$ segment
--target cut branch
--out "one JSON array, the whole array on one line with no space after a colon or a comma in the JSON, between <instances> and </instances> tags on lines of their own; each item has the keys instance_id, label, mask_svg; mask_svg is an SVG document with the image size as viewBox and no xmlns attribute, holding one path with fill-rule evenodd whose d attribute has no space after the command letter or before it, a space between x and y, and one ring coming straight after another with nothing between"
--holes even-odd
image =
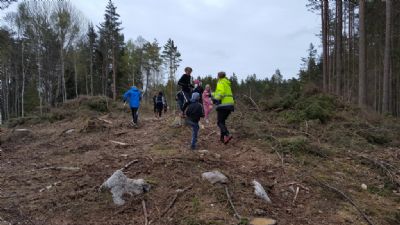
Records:
<instances>
[{"instance_id":1,"label":"cut branch","mask_svg":"<svg viewBox=\"0 0 400 225\"><path fill-rule=\"evenodd\" d=\"M313 176L310 176L317 181L320 185L325 187L340 195L352 205L356 208L356 209L366 221L369 225L374 225L374 224L369 218L356 204L351 198L341 191L334 187L320 180Z\"/></svg>"},{"instance_id":2,"label":"cut branch","mask_svg":"<svg viewBox=\"0 0 400 225\"><path fill-rule=\"evenodd\" d=\"M254 100L250 97L246 95L242 95L245 97L249 99L253 105L257 110L259 113L261 111L259 107Z\"/></svg>"},{"instance_id":3,"label":"cut branch","mask_svg":"<svg viewBox=\"0 0 400 225\"><path fill-rule=\"evenodd\" d=\"M192 184L187 187L183 189L180 189L176 190L176 194L175 195L169 204L164 210L158 218L159 219L161 219L164 215L168 213L169 210L173 207L177 200L180 194L181 194L192 188L193 184ZM154 222L158 220L156 218L153 222L153 220L148 223L150 224Z\"/></svg>"},{"instance_id":4,"label":"cut branch","mask_svg":"<svg viewBox=\"0 0 400 225\"><path fill-rule=\"evenodd\" d=\"M240 215L237 211L234 205L229 192L227 185L224 185L226 195L229 203L231 207L234 212L234 216L239 220L241 220L242 217Z\"/></svg>"}]
</instances>

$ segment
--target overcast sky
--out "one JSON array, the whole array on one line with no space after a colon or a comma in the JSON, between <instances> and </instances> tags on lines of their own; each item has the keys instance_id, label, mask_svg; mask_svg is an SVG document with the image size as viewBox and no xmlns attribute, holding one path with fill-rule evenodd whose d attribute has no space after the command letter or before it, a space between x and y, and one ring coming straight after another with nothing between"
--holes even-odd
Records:
<instances>
[{"instance_id":1,"label":"overcast sky","mask_svg":"<svg viewBox=\"0 0 400 225\"><path fill-rule=\"evenodd\" d=\"M185 66L192 66L194 75L215 75L218 71L225 70L229 75L235 72L241 79L254 72L259 78L270 77L278 67L286 79L296 76L300 67L302 57L304 57L311 41L319 47L319 39L315 36L319 31L319 16L311 13L305 7L307 0L190 0L113 0L116 6L122 22L123 31L126 40L131 39L135 40L139 34L151 42L155 37L163 46L168 38L172 38L177 45L183 60L177 74L181 74ZM103 19L105 7L109 0L70 0L74 5L83 12L85 16L95 24L99 24Z\"/></svg>"}]
</instances>

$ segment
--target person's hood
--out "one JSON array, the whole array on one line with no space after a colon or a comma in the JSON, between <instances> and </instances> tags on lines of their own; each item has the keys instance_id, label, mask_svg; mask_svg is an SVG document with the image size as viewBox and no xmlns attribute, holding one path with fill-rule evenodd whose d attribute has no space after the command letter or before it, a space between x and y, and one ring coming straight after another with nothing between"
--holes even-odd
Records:
<instances>
[{"instance_id":1,"label":"person's hood","mask_svg":"<svg viewBox=\"0 0 400 225\"><path fill-rule=\"evenodd\" d=\"M191 101L192 102L198 102L200 98L200 97L199 93L195 92L192 94Z\"/></svg>"},{"instance_id":2,"label":"person's hood","mask_svg":"<svg viewBox=\"0 0 400 225\"><path fill-rule=\"evenodd\" d=\"M137 87L133 86L131 87L131 91L140 91Z\"/></svg>"},{"instance_id":3,"label":"person's hood","mask_svg":"<svg viewBox=\"0 0 400 225\"><path fill-rule=\"evenodd\" d=\"M231 85L231 84L230 80L225 77L219 80L219 82L221 82L229 86Z\"/></svg>"}]
</instances>

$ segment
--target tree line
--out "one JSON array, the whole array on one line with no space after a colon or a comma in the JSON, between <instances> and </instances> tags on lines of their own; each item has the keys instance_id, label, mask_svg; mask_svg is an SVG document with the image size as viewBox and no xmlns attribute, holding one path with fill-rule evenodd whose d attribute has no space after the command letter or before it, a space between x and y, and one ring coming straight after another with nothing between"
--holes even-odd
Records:
<instances>
[{"instance_id":1,"label":"tree line","mask_svg":"<svg viewBox=\"0 0 400 225\"><path fill-rule=\"evenodd\" d=\"M173 101L177 89L175 77L182 58L174 41L169 39L163 47L156 40L148 41L139 36L136 40L125 41L122 25L114 3L109 0L102 23L94 25L68 1L26 1L19 3L17 11L7 14L0 30L0 98L1 114L4 119L23 116L38 109L42 113L51 107L81 95L103 95L116 99L132 84L143 88L146 97L155 90L164 90L169 100ZM285 80L278 69L270 78L260 79L254 74L240 81L235 74L229 76L236 96L246 96L258 101L267 101L286 94L294 89L298 90L306 84L313 83L326 93L333 94L348 102L357 104L365 110L374 110L383 114L400 115L400 21L395 19L400 15L400 2L391 0L381 1L349 0L309 0L308 9L321 17L321 40L322 54L318 55L316 47L311 44L298 75L298 79ZM200 78L204 84L216 85L216 78L209 76ZM1 0L0 10L6 7L14 0ZM164 71L167 75L165 83Z\"/></svg>"},{"instance_id":2,"label":"tree line","mask_svg":"<svg viewBox=\"0 0 400 225\"><path fill-rule=\"evenodd\" d=\"M109 0L104 13L104 20L98 25L94 25L77 9L68 1L24 1L19 3L16 11L7 14L3 20L0 30L0 96L1 116L3 121L15 117L23 117L28 113L37 111L41 114L46 112L48 108L82 95L103 95L115 99L119 98L123 91L133 85L143 88L147 97L153 89L158 89L165 84L163 70L168 71L168 83L171 94L175 91L175 75L181 61L181 56L174 41L170 38L165 45L161 47L156 39L148 41L140 36L135 40L124 41L123 29L117 9L113 2ZM13 0L1 0L1 9L6 8Z\"/></svg>"},{"instance_id":3,"label":"tree line","mask_svg":"<svg viewBox=\"0 0 400 225\"><path fill-rule=\"evenodd\" d=\"M320 60L322 67L322 76L316 77L316 82L325 92L334 94L349 102L355 103L365 109L369 109L384 114L400 115L400 21L394 18L400 17L400 1L386 0L382 1L350 0L337 0L333 1L323 0L309 0L308 8L321 16L321 31L320 35L323 51Z\"/></svg>"}]
</instances>

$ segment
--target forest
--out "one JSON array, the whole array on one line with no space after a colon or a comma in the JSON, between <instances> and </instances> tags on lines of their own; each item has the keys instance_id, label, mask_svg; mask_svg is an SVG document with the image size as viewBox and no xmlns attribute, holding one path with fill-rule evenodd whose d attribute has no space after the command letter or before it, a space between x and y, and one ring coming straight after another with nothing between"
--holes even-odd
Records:
<instances>
[{"instance_id":1,"label":"forest","mask_svg":"<svg viewBox=\"0 0 400 225\"><path fill-rule=\"evenodd\" d=\"M284 52L298 56L293 74L286 74L285 61L269 71L245 74L231 71L257 64L255 47L261 43L233 43L242 61L215 68L215 74L199 74L200 68L185 63L194 54L185 48L185 39L168 29L165 37L161 33L147 41L138 31L131 39L122 10L142 4L141 13L152 14L146 10L155 10L153 1L104 0L105 8L100 6L101 19L95 23L77 8L82 2L73 1L0 0L0 59L0 225L90 224L219 225L291 225L295 224L342 225L400 225L400 26L400 0L303 0L304 6L297 0L286 1L198 0L159 0L157 4L179 6L182 14L172 15L169 8L160 7L168 18L162 18L173 25L171 17L203 26L201 32L207 32L218 45L231 37L229 25L219 32L220 24L215 21L225 15L234 17L243 24L233 24L234 28L242 26L260 31L259 19L273 20L273 33L289 32L292 36L302 34L279 24L266 11L284 15L289 2L292 10L311 17L315 20L316 33L301 40L304 50L297 51L297 41L278 48ZM210 84L211 90L203 91L203 104L199 103L198 85L194 94L190 93L195 80L200 80L202 85ZM262 51L262 63L273 57L283 62L276 52L259 47ZM177 82L187 66L193 66L194 75L183 82ZM214 12L216 16L194 22L203 16L194 5ZM217 51L211 51L201 57L208 65L214 55L227 56ZM248 40L269 41L268 37L261 33L251 33ZM197 39L196 34L184 31L191 41L204 39L204 35ZM91 9L98 0L85 1ZM176 97L181 101L179 112L174 102ZM191 101L184 102L185 95L184 86ZM297 25L295 17L290 17L290 23ZM151 25L150 36L157 34ZM238 15L233 14L246 10L251 11ZM165 95L153 96L161 90ZM215 60L218 65L227 62ZM204 111L207 105L209 117Z\"/></svg>"},{"instance_id":2,"label":"forest","mask_svg":"<svg viewBox=\"0 0 400 225\"><path fill-rule=\"evenodd\" d=\"M135 40L125 40L117 8L113 2L109 0L102 24L93 24L77 9L68 1L26 1L18 3L17 11L8 14L2 19L0 55L1 59L1 114L3 120L18 117L23 117L31 113L43 113L50 107L82 95L101 95L119 99L123 91L133 84L143 89L146 97L155 90L165 90L169 99L173 100L176 90L176 76L182 57L175 42L171 39L163 45L156 40L148 41L140 36ZM245 93L258 101L265 101L274 97L288 94L288 86L308 83L312 83L324 92L337 96L347 102L357 104L364 109L395 116L400 115L400 34L400 26L397 17L400 13L399 1L328 1L310 0L307 6L310 12L321 15L321 43L311 44L296 79L283 80L279 70L269 78L259 79L256 74L248 74L246 79L238 81L236 73L231 76L234 91L238 97ZM211 76L206 74L200 77L205 82L212 82ZM3 1L2 8L7 7L12 1ZM316 52L320 45L322 50L321 54ZM276 89L282 89L277 94Z\"/></svg>"}]
</instances>

